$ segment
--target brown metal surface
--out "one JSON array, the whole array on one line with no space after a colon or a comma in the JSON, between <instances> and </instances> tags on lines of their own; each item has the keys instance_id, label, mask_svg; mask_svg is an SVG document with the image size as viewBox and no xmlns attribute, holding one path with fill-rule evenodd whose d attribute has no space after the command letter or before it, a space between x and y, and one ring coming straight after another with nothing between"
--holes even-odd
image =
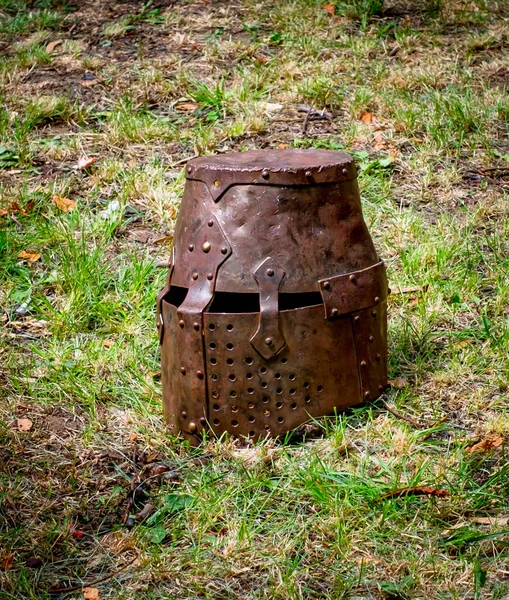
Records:
<instances>
[{"instance_id":1,"label":"brown metal surface","mask_svg":"<svg viewBox=\"0 0 509 600\"><path fill-rule=\"evenodd\" d=\"M191 161L186 170L187 180L174 238L174 251L168 284L158 299L158 325L160 333L165 414L171 429L197 444L204 430L241 436L279 435L312 418L377 397L387 384L386 313L387 284L384 266L378 258L363 219L354 163L344 152L294 151L253 152L202 158Z\"/></svg>"}]
</instances>

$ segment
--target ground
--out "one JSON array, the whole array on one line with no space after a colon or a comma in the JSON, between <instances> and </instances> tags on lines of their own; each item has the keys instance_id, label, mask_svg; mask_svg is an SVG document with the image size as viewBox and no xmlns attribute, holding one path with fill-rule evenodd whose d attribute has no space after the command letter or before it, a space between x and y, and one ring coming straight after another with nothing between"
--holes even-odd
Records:
<instances>
[{"instance_id":1,"label":"ground","mask_svg":"<svg viewBox=\"0 0 509 600\"><path fill-rule=\"evenodd\" d=\"M288 0L39 1L0 0L0 597L6 599L91 598L156 599L509 598L509 469L507 461L509 377L509 8L505 0L428 0L396 3L378 0ZM247 445L230 440L210 440L196 450L169 435L163 424L154 301L166 274L154 265L168 256L183 183L182 165L194 155L257 148L345 148L357 158L365 218L388 271L392 294L389 300L390 387L379 401L305 427L286 439ZM422 494L393 493L417 485Z\"/></svg>"}]
</instances>

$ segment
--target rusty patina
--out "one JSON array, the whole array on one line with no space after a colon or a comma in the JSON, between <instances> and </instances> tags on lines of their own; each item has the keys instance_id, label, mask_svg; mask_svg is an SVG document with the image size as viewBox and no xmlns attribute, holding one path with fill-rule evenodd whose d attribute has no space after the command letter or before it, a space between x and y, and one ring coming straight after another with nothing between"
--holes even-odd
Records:
<instances>
[{"instance_id":1,"label":"rusty patina","mask_svg":"<svg viewBox=\"0 0 509 600\"><path fill-rule=\"evenodd\" d=\"M166 421L174 434L180 433L193 443L199 443L205 431L255 438L280 435L315 417L323 416L377 397L387 385L387 327L386 300L388 292L385 268L377 254L362 215L355 163L347 153L318 150L283 150L237 153L194 159L186 166L186 185L175 232L173 254L168 266L168 282L158 298L158 324L161 347L163 398Z\"/></svg>"}]
</instances>

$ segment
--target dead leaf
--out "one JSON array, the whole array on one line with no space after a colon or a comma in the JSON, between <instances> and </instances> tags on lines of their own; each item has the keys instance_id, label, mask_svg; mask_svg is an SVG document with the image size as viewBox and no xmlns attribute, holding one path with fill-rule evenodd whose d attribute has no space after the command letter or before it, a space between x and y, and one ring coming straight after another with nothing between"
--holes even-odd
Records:
<instances>
[{"instance_id":1,"label":"dead leaf","mask_svg":"<svg viewBox=\"0 0 509 600\"><path fill-rule=\"evenodd\" d=\"M22 419L17 419L17 427L19 431L24 432L29 431L32 427L33 423L30 419L26 418L20 418Z\"/></svg>"},{"instance_id":2,"label":"dead leaf","mask_svg":"<svg viewBox=\"0 0 509 600\"><path fill-rule=\"evenodd\" d=\"M469 520L475 523L486 525L497 526L505 526L509 524L509 517L500 517L495 516L491 517L475 517Z\"/></svg>"},{"instance_id":3,"label":"dead leaf","mask_svg":"<svg viewBox=\"0 0 509 600\"><path fill-rule=\"evenodd\" d=\"M373 116L371 112L362 112L360 116L361 119L364 123L369 124L372 122Z\"/></svg>"},{"instance_id":4,"label":"dead leaf","mask_svg":"<svg viewBox=\"0 0 509 600\"><path fill-rule=\"evenodd\" d=\"M380 150L380 149L384 149L386 147L386 143L382 134L381 131L375 131L373 135L374 139L374 148Z\"/></svg>"},{"instance_id":5,"label":"dead leaf","mask_svg":"<svg viewBox=\"0 0 509 600\"><path fill-rule=\"evenodd\" d=\"M83 589L83 596L84 600L101 600L99 592L100 591L96 588L90 587L86 587L84 588Z\"/></svg>"},{"instance_id":6,"label":"dead leaf","mask_svg":"<svg viewBox=\"0 0 509 600\"><path fill-rule=\"evenodd\" d=\"M45 49L45 51L49 54L59 45L62 43L62 40L59 39L59 40L52 41L48 43Z\"/></svg>"},{"instance_id":7,"label":"dead leaf","mask_svg":"<svg viewBox=\"0 0 509 600\"><path fill-rule=\"evenodd\" d=\"M269 59L265 56L260 56L262 57L257 57L254 62L257 65L261 65L267 63Z\"/></svg>"},{"instance_id":8,"label":"dead leaf","mask_svg":"<svg viewBox=\"0 0 509 600\"><path fill-rule=\"evenodd\" d=\"M282 143L278 144L278 148L283 149L284 149L288 148L289 144L288 143L280 142Z\"/></svg>"},{"instance_id":9,"label":"dead leaf","mask_svg":"<svg viewBox=\"0 0 509 600\"><path fill-rule=\"evenodd\" d=\"M31 251L22 251L18 254L18 258L22 260L26 260L29 265L39 260L41 255L38 253Z\"/></svg>"},{"instance_id":10,"label":"dead leaf","mask_svg":"<svg viewBox=\"0 0 509 600\"><path fill-rule=\"evenodd\" d=\"M7 215L9 211L5 209L0 209L0 217L5 216Z\"/></svg>"},{"instance_id":11,"label":"dead leaf","mask_svg":"<svg viewBox=\"0 0 509 600\"><path fill-rule=\"evenodd\" d=\"M81 86L87 88L92 87L98 84L100 82L96 79L84 79L86 80L81 80L80 83Z\"/></svg>"},{"instance_id":12,"label":"dead leaf","mask_svg":"<svg viewBox=\"0 0 509 600\"><path fill-rule=\"evenodd\" d=\"M173 239L173 236L169 235L154 240L154 244L160 245L170 241Z\"/></svg>"},{"instance_id":13,"label":"dead leaf","mask_svg":"<svg viewBox=\"0 0 509 600\"><path fill-rule=\"evenodd\" d=\"M198 109L200 107L196 104L192 103L183 103L185 104L180 104L176 106L176 110L183 111L193 111Z\"/></svg>"},{"instance_id":14,"label":"dead leaf","mask_svg":"<svg viewBox=\"0 0 509 600\"><path fill-rule=\"evenodd\" d=\"M105 348L109 348L113 346L114 345L114 341L112 340L105 340L103 341L103 345Z\"/></svg>"},{"instance_id":15,"label":"dead leaf","mask_svg":"<svg viewBox=\"0 0 509 600\"><path fill-rule=\"evenodd\" d=\"M76 202L65 197L60 196L56 195L53 195L52 198L53 201L58 208L64 212L68 212L72 210L76 207Z\"/></svg>"},{"instance_id":16,"label":"dead leaf","mask_svg":"<svg viewBox=\"0 0 509 600\"><path fill-rule=\"evenodd\" d=\"M322 6L323 10L325 10L332 18L335 14L335 10L336 8L334 4L325 4Z\"/></svg>"},{"instance_id":17,"label":"dead leaf","mask_svg":"<svg viewBox=\"0 0 509 600\"><path fill-rule=\"evenodd\" d=\"M413 495L425 495L444 498L450 495L448 491L425 486L418 486L416 487L404 488L396 490L385 495L380 498L383 499L388 499L401 497Z\"/></svg>"},{"instance_id":18,"label":"dead leaf","mask_svg":"<svg viewBox=\"0 0 509 600\"><path fill-rule=\"evenodd\" d=\"M9 553L5 558L0 561L0 571L6 571L11 569L13 565L14 559L14 553Z\"/></svg>"},{"instance_id":19,"label":"dead leaf","mask_svg":"<svg viewBox=\"0 0 509 600\"><path fill-rule=\"evenodd\" d=\"M503 443L503 438L499 436L491 435L486 438L475 444L466 450L467 453L471 454L478 451L487 452L492 450L502 445Z\"/></svg>"},{"instance_id":20,"label":"dead leaf","mask_svg":"<svg viewBox=\"0 0 509 600\"><path fill-rule=\"evenodd\" d=\"M75 168L79 170L83 170L88 168L95 163L98 159L97 157L82 157L78 162Z\"/></svg>"},{"instance_id":21,"label":"dead leaf","mask_svg":"<svg viewBox=\"0 0 509 600\"><path fill-rule=\"evenodd\" d=\"M390 386L395 389L404 389L408 384L408 380L405 378L396 378L398 379L390 380L389 382Z\"/></svg>"},{"instance_id":22,"label":"dead leaf","mask_svg":"<svg viewBox=\"0 0 509 600\"><path fill-rule=\"evenodd\" d=\"M137 434L135 433L131 433L130 436L131 441L136 441L138 438Z\"/></svg>"}]
</instances>

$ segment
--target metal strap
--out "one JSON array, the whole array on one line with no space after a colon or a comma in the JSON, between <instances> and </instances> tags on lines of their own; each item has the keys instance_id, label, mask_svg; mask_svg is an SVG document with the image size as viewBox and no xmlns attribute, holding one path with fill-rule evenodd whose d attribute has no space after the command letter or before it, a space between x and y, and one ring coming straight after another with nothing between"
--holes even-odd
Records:
<instances>
[{"instance_id":1,"label":"metal strap","mask_svg":"<svg viewBox=\"0 0 509 600\"><path fill-rule=\"evenodd\" d=\"M285 346L286 342L281 329L279 314L279 288L286 272L269 256L255 271L254 276L259 286L260 306L260 310L259 321L257 330L250 340L253 347L264 359L269 360L273 357Z\"/></svg>"},{"instance_id":2,"label":"metal strap","mask_svg":"<svg viewBox=\"0 0 509 600\"><path fill-rule=\"evenodd\" d=\"M356 312L376 305L384 300L388 294L387 278L384 263L380 262L367 268L353 272L319 280L320 291L323 299L326 319L333 319L345 314Z\"/></svg>"}]
</instances>

